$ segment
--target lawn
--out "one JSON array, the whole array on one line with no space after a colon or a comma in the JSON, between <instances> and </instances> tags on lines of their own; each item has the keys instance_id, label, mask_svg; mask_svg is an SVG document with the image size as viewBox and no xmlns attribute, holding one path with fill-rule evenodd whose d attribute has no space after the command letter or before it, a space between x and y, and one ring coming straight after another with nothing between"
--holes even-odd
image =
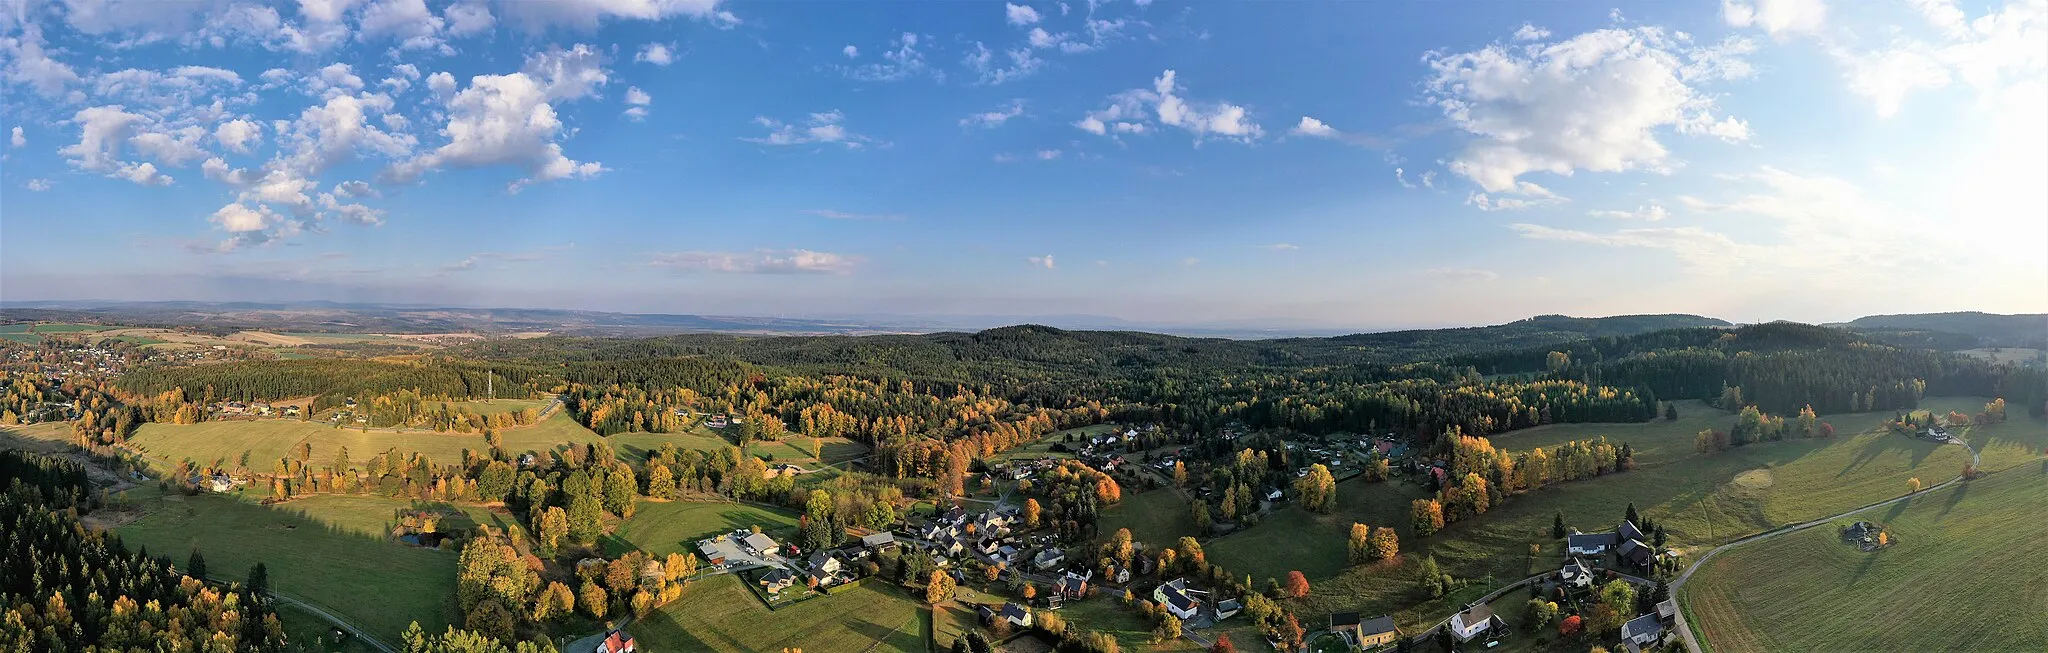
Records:
<instances>
[{"instance_id":1,"label":"lawn","mask_svg":"<svg viewBox=\"0 0 2048 653\"><path fill-rule=\"evenodd\" d=\"M744 504L717 502L652 501L643 499L638 505L634 516L620 524L615 533L607 538L607 549L616 554L636 549L659 555L680 551L695 552L694 542L711 535L758 525L778 539L783 539L783 531L794 528L797 516L793 512Z\"/></svg>"},{"instance_id":2,"label":"lawn","mask_svg":"<svg viewBox=\"0 0 2048 653\"><path fill-rule=\"evenodd\" d=\"M1407 522L1408 501L1423 495L1421 487L1398 480L1371 485L1355 479L1339 486L1336 514L1315 516L1289 505L1249 530L1205 543L1209 559L1239 576L1250 572L1259 583L1298 568L1311 579L1311 596L1291 603L1310 622L1332 612L1393 613L1404 630L1436 621L1462 606L1460 594L1431 601L1420 595L1413 580L1422 555L1433 555L1449 574L1470 582L1473 595L1553 566L1556 556L1547 549L1532 559L1529 545L1547 545L1553 516L1561 511L1569 524L1589 532L1613 528L1630 502L1667 529L1673 546L1691 552L1788 523L1808 520L1905 493L1911 476L1932 484L1955 476L1968 457L1964 450L1889 434L1877 428L1892 412L1827 416L1841 435L1828 440L1791 440L1753 445L1714 454L1692 453L1693 434L1710 422L1725 427L1733 418L1696 403L1680 407L1680 421L1630 425L1570 425L1506 434L1493 439L1504 448L1521 449L1600 435L1630 442L1639 453L1637 470L1566 483L1516 497L1482 517L1460 522L1429 538L1415 538ZM1346 567L1345 550L1349 524L1394 525L1401 538L1402 560L1363 567ZM2018 450L2028 440L2011 424L1993 427ZM1982 405L1983 399L1929 399L1929 407Z\"/></svg>"},{"instance_id":3,"label":"lawn","mask_svg":"<svg viewBox=\"0 0 2048 653\"><path fill-rule=\"evenodd\" d=\"M439 632L454 619L455 553L414 548L359 533L370 520L369 510L324 509L320 512L355 514L334 526L285 510L273 510L224 495L175 496L138 500L146 515L115 530L131 546L141 546L182 563L193 548L201 549L213 576L226 580L240 580L257 561L267 566L271 583L278 592L317 604L351 620L387 641L394 641L410 622L418 620L428 632Z\"/></svg>"},{"instance_id":4,"label":"lawn","mask_svg":"<svg viewBox=\"0 0 2048 653\"><path fill-rule=\"evenodd\" d=\"M187 457L205 464L218 460L230 467L237 465L244 450L250 453L250 468L267 472L276 460L292 454L301 442L312 443L312 460L323 464L333 459L338 447L347 447L352 459L361 462L390 450L424 453L437 462L460 462L464 450L484 451L489 447L480 434L417 432L396 432L374 429L339 428L325 423L284 419L216 421L190 425L143 424L128 442L144 451L154 464L169 466ZM504 431L503 444L508 451L555 450L565 444L597 441L601 438L560 412L539 424Z\"/></svg>"},{"instance_id":5,"label":"lawn","mask_svg":"<svg viewBox=\"0 0 2048 653\"><path fill-rule=\"evenodd\" d=\"M778 651L795 648L811 651L927 652L925 609L898 587L873 580L846 591L804 601L771 613L729 574L704 579L687 588L680 599L639 620L631 627L642 649L652 651Z\"/></svg>"},{"instance_id":6,"label":"lawn","mask_svg":"<svg viewBox=\"0 0 2048 653\"><path fill-rule=\"evenodd\" d=\"M442 532L466 531L482 523L497 529L518 532L524 529L515 516L478 506L352 495L312 495L273 507L346 532L377 538L387 538L400 511L415 510L437 511L444 514L437 529Z\"/></svg>"},{"instance_id":7,"label":"lawn","mask_svg":"<svg viewBox=\"0 0 2048 653\"><path fill-rule=\"evenodd\" d=\"M429 406L439 403L445 403L451 411L465 409L472 414L485 415L491 415L503 413L510 413L532 408L537 410L548 403L544 400L524 399L510 399L500 398L489 401L469 401L429 402Z\"/></svg>"},{"instance_id":8,"label":"lawn","mask_svg":"<svg viewBox=\"0 0 2048 653\"><path fill-rule=\"evenodd\" d=\"M2040 563L2048 557L2048 523L2039 513L2048 503L2048 461L2011 468L1971 482L1856 515L1888 526L1899 543L1871 554L1841 542L1834 527L1822 526L1732 549L1710 560L1684 588L1680 597L1697 630L1715 652L1778 650L1937 650L2048 651L2048 572Z\"/></svg>"},{"instance_id":9,"label":"lawn","mask_svg":"<svg viewBox=\"0 0 2048 653\"><path fill-rule=\"evenodd\" d=\"M1157 646L1151 644L1154 624L1145 620L1135 607L1126 606L1118 599L1100 596L1066 604L1058 613L1073 627L1092 632L1098 631L1113 634L1123 650L1152 651L1201 650L1188 640L1180 639ZM1234 642L1241 650L1259 650L1246 645L1252 642L1237 638Z\"/></svg>"},{"instance_id":10,"label":"lawn","mask_svg":"<svg viewBox=\"0 0 2048 653\"><path fill-rule=\"evenodd\" d=\"M1195 527L1189 502L1172 488L1162 488L1134 494L1126 494L1121 501L1103 510L1100 521L1100 531L1113 534L1118 528L1131 528L1135 540L1162 546L1170 546L1183 536L1195 534Z\"/></svg>"}]
</instances>

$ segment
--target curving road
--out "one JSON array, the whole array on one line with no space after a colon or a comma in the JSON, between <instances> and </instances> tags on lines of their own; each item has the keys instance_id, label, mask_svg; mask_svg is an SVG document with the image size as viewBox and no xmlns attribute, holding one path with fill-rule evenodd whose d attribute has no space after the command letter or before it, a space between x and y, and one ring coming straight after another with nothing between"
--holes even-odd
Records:
<instances>
[{"instance_id":1,"label":"curving road","mask_svg":"<svg viewBox=\"0 0 2048 653\"><path fill-rule=\"evenodd\" d=\"M1886 500L1862 506L1840 513L1747 536L1712 549L1693 562L1670 586L1673 598L1679 597L1681 588L1697 570L1716 555L1731 548L1805 530L1872 509L1891 505L1921 495L1937 491L1965 480L1959 473L1957 477L1936 485ZM1681 601L1681 609L1676 612L1674 627L1680 634L1688 653L1702 653L1702 649L1692 628L1687 622ZM1973 469L1981 465L1981 455L1966 442L1958 440L1954 443L1963 446L1971 453Z\"/></svg>"}]
</instances>

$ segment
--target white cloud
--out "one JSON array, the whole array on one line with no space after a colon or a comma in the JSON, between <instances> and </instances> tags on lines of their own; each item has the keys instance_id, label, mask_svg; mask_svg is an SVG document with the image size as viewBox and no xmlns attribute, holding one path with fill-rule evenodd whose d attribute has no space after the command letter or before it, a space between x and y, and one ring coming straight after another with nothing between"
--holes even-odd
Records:
<instances>
[{"instance_id":1,"label":"white cloud","mask_svg":"<svg viewBox=\"0 0 2048 653\"><path fill-rule=\"evenodd\" d=\"M266 207L259 205L252 208L238 202L222 207L213 214L212 221L228 232L235 233L262 231L271 226L278 217Z\"/></svg>"},{"instance_id":2,"label":"white cloud","mask_svg":"<svg viewBox=\"0 0 2048 653\"><path fill-rule=\"evenodd\" d=\"M1048 254L1041 256L1033 256L1027 257L1027 263L1034 267L1041 267L1047 269L1053 269L1056 267L1053 255Z\"/></svg>"},{"instance_id":3,"label":"white cloud","mask_svg":"<svg viewBox=\"0 0 2048 653\"><path fill-rule=\"evenodd\" d=\"M52 187L52 183L45 179L39 178L33 178L24 183L24 187L31 191L39 192L48 190Z\"/></svg>"},{"instance_id":4,"label":"white cloud","mask_svg":"<svg viewBox=\"0 0 2048 653\"><path fill-rule=\"evenodd\" d=\"M1416 183L1411 182L1406 178L1404 169L1397 166L1394 170L1397 181L1402 187L1412 189L1417 187Z\"/></svg>"},{"instance_id":5,"label":"white cloud","mask_svg":"<svg viewBox=\"0 0 2048 653\"><path fill-rule=\"evenodd\" d=\"M848 59L858 58L859 54L859 50L857 46L850 44L843 47L842 52Z\"/></svg>"},{"instance_id":6,"label":"white cloud","mask_svg":"<svg viewBox=\"0 0 2048 653\"><path fill-rule=\"evenodd\" d=\"M1740 28L1755 27L1775 36L1788 33L1809 33L1819 31L1826 21L1827 9L1823 0L1722 0L1722 17L1728 25Z\"/></svg>"},{"instance_id":7,"label":"white cloud","mask_svg":"<svg viewBox=\"0 0 2048 653\"><path fill-rule=\"evenodd\" d=\"M432 12L423 0L376 0L362 11L358 26L357 39L364 42L384 38L399 41L399 48L409 50L437 48L442 44L440 33L447 21Z\"/></svg>"},{"instance_id":8,"label":"white cloud","mask_svg":"<svg viewBox=\"0 0 2048 653\"><path fill-rule=\"evenodd\" d=\"M750 274L849 274L865 262L861 257L801 249L760 249L749 252L689 251L657 254L648 262L649 266L668 269Z\"/></svg>"},{"instance_id":9,"label":"white cloud","mask_svg":"<svg viewBox=\"0 0 2048 653\"><path fill-rule=\"evenodd\" d=\"M1006 4L1006 16L1009 24L1019 26L1029 25L1039 22L1041 17L1035 9L1027 5Z\"/></svg>"},{"instance_id":10,"label":"white cloud","mask_svg":"<svg viewBox=\"0 0 2048 653\"><path fill-rule=\"evenodd\" d=\"M452 96L456 87L456 82L451 74L444 72L437 72L428 76L428 87L435 95L445 97Z\"/></svg>"},{"instance_id":11,"label":"white cloud","mask_svg":"<svg viewBox=\"0 0 2048 653\"><path fill-rule=\"evenodd\" d=\"M154 164L125 161L120 155L121 145L129 141L139 125L148 124L147 116L126 111L123 105L87 107L77 112L71 121L80 128L80 142L59 149L59 154L67 158L74 167L149 186L169 185L173 181L170 177L160 174Z\"/></svg>"},{"instance_id":12,"label":"white cloud","mask_svg":"<svg viewBox=\"0 0 2048 653\"><path fill-rule=\"evenodd\" d=\"M2005 104L2007 92L2038 84L2048 69L2048 3L2037 0L2015 0L1971 20L1950 0L1915 0L1914 4L1936 32L1938 39L1897 36L1880 48L1860 52L1845 45L1828 45L1829 53L1845 67L1849 89L1872 100L1879 117L1891 117L1900 111L1905 98L1919 91L1945 88L1959 81L1978 91L1983 104ZM1826 42L1847 41L1849 37L1826 37Z\"/></svg>"},{"instance_id":13,"label":"white cloud","mask_svg":"<svg viewBox=\"0 0 2048 653\"><path fill-rule=\"evenodd\" d=\"M862 81L875 81L880 82L897 81L924 74L928 74L942 80L944 75L939 71L928 66L922 52L918 51L920 36L910 32L905 32L891 42L891 48L883 52L881 61L857 65L839 67L840 71L849 78Z\"/></svg>"},{"instance_id":14,"label":"white cloud","mask_svg":"<svg viewBox=\"0 0 2048 653\"><path fill-rule=\"evenodd\" d=\"M656 21L679 16L704 21L719 28L730 28L742 22L733 12L719 8L723 3L718 0L516 0L500 3L500 8L509 16L532 31L538 32L559 26L591 31L607 20L633 20Z\"/></svg>"},{"instance_id":15,"label":"white cloud","mask_svg":"<svg viewBox=\"0 0 2048 653\"><path fill-rule=\"evenodd\" d=\"M1538 41L1550 38L1552 34L1548 29L1541 28L1529 23L1525 23L1513 34L1513 40L1518 41Z\"/></svg>"},{"instance_id":16,"label":"white cloud","mask_svg":"<svg viewBox=\"0 0 2048 653\"><path fill-rule=\"evenodd\" d=\"M649 63L659 66L666 66L674 62L674 52L670 46L662 43L649 43L642 47L635 57L635 61Z\"/></svg>"},{"instance_id":17,"label":"white cloud","mask_svg":"<svg viewBox=\"0 0 2048 653\"><path fill-rule=\"evenodd\" d=\"M1191 103L1179 96L1176 71L1170 69L1163 72L1150 89L1135 89L1111 96L1109 107L1088 114L1075 123L1076 127L1097 135L1106 135L1112 131L1120 133L1144 133L1152 120L1161 125L1177 127L1194 134L1197 143L1212 137L1249 143L1263 136L1263 129L1253 121L1244 107L1225 102L1211 103Z\"/></svg>"},{"instance_id":18,"label":"white cloud","mask_svg":"<svg viewBox=\"0 0 2048 653\"><path fill-rule=\"evenodd\" d=\"M1042 69L1044 63L1029 47L1011 49L1004 52L1003 56L1007 63L997 63L993 52L980 42L975 42L972 50L964 57L964 62L977 76L978 84L995 85L1027 77Z\"/></svg>"},{"instance_id":19,"label":"white cloud","mask_svg":"<svg viewBox=\"0 0 2048 653\"><path fill-rule=\"evenodd\" d=\"M1258 246L1260 249L1277 252L1298 250L1300 248L1294 244L1284 243L1276 243Z\"/></svg>"},{"instance_id":20,"label":"white cloud","mask_svg":"<svg viewBox=\"0 0 2048 653\"><path fill-rule=\"evenodd\" d=\"M1062 155L1062 151L1057 149L1047 149L1036 151L1035 156L1042 161L1049 161L1057 159Z\"/></svg>"},{"instance_id":21,"label":"white cloud","mask_svg":"<svg viewBox=\"0 0 2048 653\"><path fill-rule=\"evenodd\" d=\"M1189 267L1199 265L1202 261L1200 258L1191 256L1184 258L1180 261L1181 265Z\"/></svg>"},{"instance_id":22,"label":"white cloud","mask_svg":"<svg viewBox=\"0 0 2048 653\"><path fill-rule=\"evenodd\" d=\"M1594 210L1587 213L1593 217L1629 220L1654 221L1660 221L1669 217L1668 210L1660 204L1655 202L1651 202L1632 210Z\"/></svg>"},{"instance_id":23,"label":"white cloud","mask_svg":"<svg viewBox=\"0 0 2048 653\"><path fill-rule=\"evenodd\" d=\"M199 147L199 142L206 134L205 129L195 126L170 130L139 133L129 140L139 154L173 166L180 166L207 156L206 152Z\"/></svg>"},{"instance_id":24,"label":"white cloud","mask_svg":"<svg viewBox=\"0 0 2048 653\"><path fill-rule=\"evenodd\" d=\"M1533 183L1524 181L1501 191L1518 197L1496 197L1483 192L1469 193L1465 203L1485 211L1521 210L1564 203L1569 199L1557 195L1547 189Z\"/></svg>"},{"instance_id":25,"label":"white cloud","mask_svg":"<svg viewBox=\"0 0 2048 653\"><path fill-rule=\"evenodd\" d=\"M783 146L816 143L838 143L850 149L857 149L873 141L867 137L847 130L843 125L844 115L835 110L810 114L801 126L766 117L756 117L755 123L769 129L770 133L764 137L739 139L744 141L769 145Z\"/></svg>"},{"instance_id":26,"label":"white cloud","mask_svg":"<svg viewBox=\"0 0 2048 653\"><path fill-rule=\"evenodd\" d=\"M1340 134L1337 130L1317 119L1303 115L1296 127L1289 131L1293 134L1321 138L1333 138Z\"/></svg>"},{"instance_id":27,"label":"white cloud","mask_svg":"<svg viewBox=\"0 0 2048 653\"><path fill-rule=\"evenodd\" d=\"M623 114L634 120L643 120L649 113L647 106L651 104L651 96L637 87L629 87L624 100L629 106Z\"/></svg>"},{"instance_id":28,"label":"white cloud","mask_svg":"<svg viewBox=\"0 0 2048 653\"><path fill-rule=\"evenodd\" d=\"M446 21L446 31L450 36L461 37L490 31L496 24L495 17L481 1L451 3L444 10L443 14Z\"/></svg>"},{"instance_id":29,"label":"white cloud","mask_svg":"<svg viewBox=\"0 0 2048 653\"><path fill-rule=\"evenodd\" d=\"M1511 46L1497 44L1466 53L1431 53L1425 58L1433 73L1425 82L1427 97L1453 125L1475 137L1449 164L1450 169L1492 193L1515 192L1520 176L1534 171L1568 175L1580 169L1604 172L1640 169L1663 170L1670 166L1668 151L1658 139L1658 131L1669 128L1683 134L1711 134L1733 142L1747 138L1747 124L1732 118L1715 118L1713 98L1693 86L1731 73L1729 49L1696 48L1687 37L1673 37L1654 27L1600 29L1558 42Z\"/></svg>"},{"instance_id":30,"label":"white cloud","mask_svg":"<svg viewBox=\"0 0 2048 653\"><path fill-rule=\"evenodd\" d=\"M12 147L19 148L27 144L23 128L17 125L11 128L10 143Z\"/></svg>"},{"instance_id":31,"label":"white cloud","mask_svg":"<svg viewBox=\"0 0 2048 653\"><path fill-rule=\"evenodd\" d=\"M959 123L961 127L978 126L989 128L999 127L1010 119L1020 116L1024 113L1023 100L1018 99L994 110L974 114L960 120Z\"/></svg>"}]
</instances>

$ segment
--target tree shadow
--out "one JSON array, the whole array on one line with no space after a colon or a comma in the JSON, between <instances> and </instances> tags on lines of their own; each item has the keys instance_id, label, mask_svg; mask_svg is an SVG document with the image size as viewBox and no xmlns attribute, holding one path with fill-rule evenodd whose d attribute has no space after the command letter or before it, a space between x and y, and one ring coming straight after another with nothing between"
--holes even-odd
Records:
<instances>
[{"instance_id":1,"label":"tree shadow","mask_svg":"<svg viewBox=\"0 0 2048 653\"><path fill-rule=\"evenodd\" d=\"M1968 481L1963 481L1958 483L1956 489L1951 492L1947 501L1936 517L1937 522L1952 511L1954 507L1960 503L1968 493L1972 483Z\"/></svg>"}]
</instances>

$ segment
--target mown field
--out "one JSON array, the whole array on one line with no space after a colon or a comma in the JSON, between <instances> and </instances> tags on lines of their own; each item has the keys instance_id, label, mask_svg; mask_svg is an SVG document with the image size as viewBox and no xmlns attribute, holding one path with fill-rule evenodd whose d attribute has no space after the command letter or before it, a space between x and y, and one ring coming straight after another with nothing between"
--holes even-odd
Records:
<instances>
[{"instance_id":1,"label":"mown field","mask_svg":"<svg viewBox=\"0 0 2048 653\"><path fill-rule=\"evenodd\" d=\"M634 516L622 522L614 533L607 537L606 548L616 555L636 548L659 556L680 551L694 553L696 540L715 534L758 525L779 541L796 526L796 516L793 512L744 504L717 502L652 501L643 499L637 506Z\"/></svg>"},{"instance_id":2,"label":"mown field","mask_svg":"<svg viewBox=\"0 0 2048 653\"><path fill-rule=\"evenodd\" d=\"M1891 435L1877 428L1892 412L1826 416L1838 429L1835 439L1769 442L1708 455L1692 451L1695 433L1709 426L1726 429L1734 417L1696 402L1686 402L1676 423L1560 425L1494 436L1495 445L1512 451L1601 436L1631 443L1637 452L1637 470L1562 484L1516 497L1477 519L1456 523L1430 538L1416 538L1409 527L1408 502L1425 494L1421 486L1402 478L1372 485L1356 479L1339 485L1337 510L1331 515L1312 515L1295 506L1284 507L1251 529L1205 542L1208 558L1239 576L1249 573L1260 583L1298 569L1311 579L1311 596L1291 602L1308 622L1333 612L1393 613L1403 629L1434 623L1489 589L1554 567L1560 558L1548 533L1555 513L1562 511L1570 525L1589 532L1611 529L1631 502L1670 532L1671 546L1690 553L1784 524L1808 520L1905 493L1908 478L1919 477L1929 485L1956 476L1968 457L1963 449ZM1395 526L1404 555L1398 560L1361 567L1346 566L1346 538L1351 522ZM1426 554L1468 585L1442 599L1430 600L1416 589L1415 573ZM1984 399L1930 398L1925 407L1976 411ZM2017 451L2027 446L2024 437L2008 435L2004 448ZM2010 424L1990 428L2002 434L2013 432ZM1541 552L1530 556L1529 545L1538 544Z\"/></svg>"},{"instance_id":3,"label":"mown field","mask_svg":"<svg viewBox=\"0 0 2048 653\"><path fill-rule=\"evenodd\" d=\"M345 616L388 641L393 641L415 619L429 632L439 632L454 620L455 553L409 547L361 533L376 511L325 509L317 512L349 512L356 515L333 525L286 509L272 509L221 495L185 496L138 499L143 516L114 530L131 546L142 546L182 563L193 548L201 550L213 575L224 580L241 580L257 561L266 564L273 587L280 593L312 602Z\"/></svg>"},{"instance_id":4,"label":"mown field","mask_svg":"<svg viewBox=\"0 0 2048 653\"><path fill-rule=\"evenodd\" d=\"M1136 541L1171 545L1181 536L1194 534L1195 526L1189 502L1174 489L1169 487L1133 494L1125 494L1121 501L1102 511L1099 524L1101 532L1108 534L1122 528L1130 528Z\"/></svg>"},{"instance_id":5,"label":"mown field","mask_svg":"<svg viewBox=\"0 0 2048 653\"><path fill-rule=\"evenodd\" d=\"M2041 512L2048 503L2048 459L1842 519L1844 525L1859 518L1885 524L1899 543L1870 554L1841 542L1836 527L1823 526L1734 548L1710 560L1684 587L1680 597L1704 643L1714 652L1896 650L2048 651L2048 645L2048 529Z\"/></svg>"},{"instance_id":6,"label":"mown field","mask_svg":"<svg viewBox=\"0 0 2048 653\"><path fill-rule=\"evenodd\" d=\"M312 443L314 462L332 461L339 447L347 447L351 459L361 462L390 450L424 453L436 461L460 462L463 450L484 451L489 447L481 434L405 432L339 427L318 422L281 419L202 422L194 425L144 424L128 441L145 452L151 463L168 467L188 458L207 464L219 460L233 468L245 450L250 453L250 466L257 471L267 471L275 460L291 454L303 442ZM558 450L564 445L599 441L600 437L558 411L555 415L533 426L510 429L502 433L504 446L509 451Z\"/></svg>"},{"instance_id":7,"label":"mown field","mask_svg":"<svg viewBox=\"0 0 2048 653\"><path fill-rule=\"evenodd\" d=\"M38 344L41 340L40 333L65 334L104 331L112 327L80 324L10 324L0 326L0 339L10 340L27 344Z\"/></svg>"},{"instance_id":8,"label":"mown field","mask_svg":"<svg viewBox=\"0 0 2048 653\"><path fill-rule=\"evenodd\" d=\"M930 614L900 588L882 582L869 582L844 592L813 598L770 613L733 575L718 575L693 583L680 599L635 622L632 629L641 650L747 652L783 650L922 653L928 650L926 633Z\"/></svg>"}]
</instances>

